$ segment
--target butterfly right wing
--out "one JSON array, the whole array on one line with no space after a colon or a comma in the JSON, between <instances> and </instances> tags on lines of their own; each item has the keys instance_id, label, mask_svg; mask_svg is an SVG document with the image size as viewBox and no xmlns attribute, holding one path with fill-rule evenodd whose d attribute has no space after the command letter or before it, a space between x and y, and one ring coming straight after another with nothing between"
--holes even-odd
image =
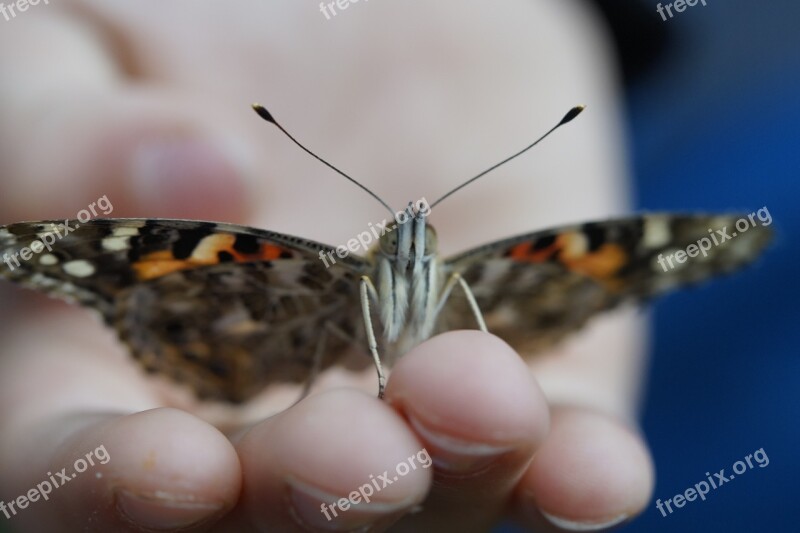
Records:
<instances>
[{"instance_id":1,"label":"butterfly right wing","mask_svg":"<svg viewBox=\"0 0 800 533\"><path fill-rule=\"evenodd\" d=\"M530 353L546 349L580 328L594 315L629 301L641 301L682 286L699 282L716 275L735 270L755 259L771 239L771 228L756 225L718 246L711 246L706 255L686 259L682 264L671 258L674 269L670 269L667 257L705 238L712 244L710 230L732 228L739 217L660 214L650 214L620 219L552 229L519 236L482 246L446 261L445 273L459 272L470 286L490 330L517 348ZM462 293L456 288L443 310L439 329L475 328L475 322Z\"/></svg>"}]
</instances>

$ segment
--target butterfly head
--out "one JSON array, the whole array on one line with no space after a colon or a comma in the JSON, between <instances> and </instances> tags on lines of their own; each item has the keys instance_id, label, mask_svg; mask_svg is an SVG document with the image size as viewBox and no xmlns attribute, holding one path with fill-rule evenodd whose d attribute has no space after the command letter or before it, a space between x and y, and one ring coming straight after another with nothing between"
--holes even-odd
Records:
<instances>
[{"instance_id":1,"label":"butterfly head","mask_svg":"<svg viewBox=\"0 0 800 533\"><path fill-rule=\"evenodd\" d=\"M392 230L382 235L379 241L378 252L392 263L397 274L404 274L410 272L428 262L435 255L437 248L436 232L432 226L427 225L427 215L431 212L427 202L423 204L410 202L407 210L396 213L395 217L396 223Z\"/></svg>"}]
</instances>

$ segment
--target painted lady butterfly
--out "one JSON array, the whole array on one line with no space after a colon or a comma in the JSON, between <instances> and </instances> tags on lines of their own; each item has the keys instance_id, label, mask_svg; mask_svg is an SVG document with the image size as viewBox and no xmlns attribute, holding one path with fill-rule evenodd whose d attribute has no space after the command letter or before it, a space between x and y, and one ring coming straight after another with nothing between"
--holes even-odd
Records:
<instances>
[{"instance_id":1,"label":"painted lady butterfly","mask_svg":"<svg viewBox=\"0 0 800 533\"><path fill-rule=\"evenodd\" d=\"M310 381L318 371L337 363L356 369L371 364L369 357L344 357L353 342L367 343L378 371L380 396L386 380L380 363L389 364L413 345L443 330L480 326L530 353L550 346L585 324L590 317L628 301L641 301L674 288L737 269L757 257L772 237L768 228L757 227L667 272L657 262L658 255L684 249L709 234L707 228L732 226L738 215L649 214L540 231L493 242L444 260L438 257L435 231L417 209L409 221L383 236L366 257L348 256L327 267L318 259L335 248L296 237L232 224L168 219L108 219L25 222L0 227L0 257L16 253L64 224L76 229L53 244L51 249L14 268L6 262L0 263L0 278L96 309L148 371L162 373L189 385L200 397L241 403L274 381ZM260 115L280 128L292 141L337 172L343 173L306 149L286 132L262 106L253 106ZM535 145L538 141L451 191L448 195ZM571 120L582 110L573 108L553 130ZM382 338L372 332L376 317L383 327Z\"/></svg>"}]
</instances>

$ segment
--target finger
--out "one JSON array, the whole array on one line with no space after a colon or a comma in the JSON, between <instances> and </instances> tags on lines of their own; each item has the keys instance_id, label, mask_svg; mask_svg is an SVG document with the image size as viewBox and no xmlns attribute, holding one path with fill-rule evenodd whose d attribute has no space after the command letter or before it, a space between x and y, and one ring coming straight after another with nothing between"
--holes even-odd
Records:
<instances>
[{"instance_id":1,"label":"finger","mask_svg":"<svg viewBox=\"0 0 800 533\"><path fill-rule=\"evenodd\" d=\"M440 335L420 345L403 357L394 368L387 389L387 399L409 422L433 458L435 466L435 485L422 513L404 518L402 525L411 529L426 530L485 531L503 511L508 497L537 447L548 431L548 410L544 397L523 361L510 347L494 336L474 331L458 331Z\"/></svg>"},{"instance_id":2,"label":"finger","mask_svg":"<svg viewBox=\"0 0 800 533\"><path fill-rule=\"evenodd\" d=\"M124 416L105 414L76 414L52 419L26 432L24 439L15 439L20 446L2 459L11 467L4 469L3 498L13 526L25 531L128 531L180 529L184 531L199 531L214 523L234 505L238 496L241 482L238 458L232 445L218 430L181 410L163 408Z\"/></svg>"},{"instance_id":3,"label":"finger","mask_svg":"<svg viewBox=\"0 0 800 533\"><path fill-rule=\"evenodd\" d=\"M3 206L5 215L11 219L71 217L93 200L106 195L114 210L102 216L154 216L243 220L246 194L250 172L249 147L228 116L182 91L170 92L140 79L133 83L119 58L131 51L118 49L113 57L105 39L115 40L112 28L100 28L52 7L0 36L0 64L14 84L0 84L0 166L5 186L14 191L14 202ZM50 190L59 190L59 195L44 194Z\"/></svg>"},{"instance_id":4,"label":"finger","mask_svg":"<svg viewBox=\"0 0 800 533\"><path fill-rule=\"evenodd\" d=\"M48 323L46 336L37 324L20 318L18 324L9 324L3 338L6 351L0 361L0 466L0 501L5 502L14 527L28 531L83 530L87 528L110 531L127 530L130 523L137 523L136 528L193 527L191 523L206 523L234 505L238 494L240 470L234 448L215 428L177 410L151 410L140 415L122 416L113 414L135 412L157 404L157 398L128 358L114 357L114 344L108 336L87 336L85 332L97 327L89 315L63 312ZM77 461L94 451L95 464L84 465L79 473ZM63 485L62 468L69 481Z\"/></svg>"},{"instance_id":5,"label":"finger","mask_svg":"<svg viewBox=\"0 0 800 533\"><path fill-rule=\"evenodd\" d=\"M551 432L538 451L519 483L515 501L516 511L526 525L539 531L599 531L609 529L633 518L644 509L653 491L654 473L652 461L645 445L639 436L623 425L606 416L581 408L560 408L553 411Z\"/></svg>"},{"instance_id":6,"label":"finger","mask_svg":"<svg viewBox=\"0 0 800 533\"><path fill-rule=\"evenodd\" d=\"M349 530L370 525L377 531L383 530L424 499L430 483L429 457L400 417L384 403L363 393L343 389L324 392L310 397L288 410L257 425L242 438L238 445L243 474L242 496L236 524L225 524L230 528L254 527L261 531L328 530Z\"/></svg>"}]
</instances>

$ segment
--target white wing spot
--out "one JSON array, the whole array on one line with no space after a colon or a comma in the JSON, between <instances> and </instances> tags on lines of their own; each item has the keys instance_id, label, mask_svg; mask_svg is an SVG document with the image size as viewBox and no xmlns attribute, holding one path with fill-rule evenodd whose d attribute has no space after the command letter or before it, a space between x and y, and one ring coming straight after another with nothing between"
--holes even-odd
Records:
<instances>
[{"instance_id":1,"label":"white wing spot","mask_svg":"<svg viewBox=\"0 0 800 533\"><path fill-rule=\"evenodd\" d=\"M671 238L671 231L669 227L669 221L667 217L661 216L653 216L653 217L645 219L645 223L643 239L644 246L648 248L659 248L669 243Z\"/></svg>"},{"instance_id":2,"label":"white wing spot","mask_svg":"<svg viewBox=\"0 0 800 533\"><path fill-rule=\"evenodd\" d=\"M129 246L129 242L130 236L116 236L112 237L108 237L102 240L102 248L107 251L117 251L126 250Z\"/></svg>"},{"instance_id":3,"label":"white wing spot","mask_svg":"<svg viewBox=\"0 0 800 533\"><path fill-rule=\"evenodd\" d=\"M60 261L58 259L54 254L46 253L39 258L39 263L46 266L51 266L56 264Z\"/></svg>"},{"instance_id":4,"label":"white wing spot","mask_svg":"<svg viewBox=\"0 0 800 533\"><path fill-rule=\"evenodd\" d=\"M79 278L91 276L95 271L94 265L85 260L74 260L64 264L62 268L66 274Z\"/></svg>"},{"instance_id":5,"label":"white wing spot","mask_svg":"<svg viewBox=\"0 0 800 533\"><path fill-rule=\"evenodd\" d=\"M568 257L573 258L581 257L587 253L589 244L588 239L585 234L578 232L574 232L569 234L565 240L564 254Z\"/></svg>"},{"instance_id":6,"label":"white wing spot","mask_svg":"<svg viewBox=\"0 0 800 533\"><path fill-rule=\"evenodd\" d=\"M139 229L135 227L126 226L122 226L114 229L112 233L112 237L126 237L135 236L139 234Z\"/></svg>"}]
</instances>

